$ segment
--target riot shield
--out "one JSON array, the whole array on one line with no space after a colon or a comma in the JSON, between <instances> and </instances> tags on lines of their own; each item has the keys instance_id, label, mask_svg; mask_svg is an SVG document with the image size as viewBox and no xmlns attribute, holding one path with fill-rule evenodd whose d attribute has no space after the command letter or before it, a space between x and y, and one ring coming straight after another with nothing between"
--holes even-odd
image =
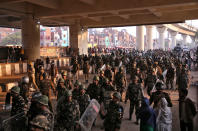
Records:
<instances>
[{"instance_id":1,"label":"riot shield","mask_svg":"<svg viewBox=\"0 0 198 131\"><path fill-rule=\"evenodd\" d=\"M96 101L98 100L92 99L90 103L80 119L79 122L80 125L82 130L85 131L90 131L94 121L95 121L96 118L98 114L100 109L100 104Z\"/></svg>"},{"instance_id":2,"label":"riot shield","mask_svg":"<svg viewBox=\"0 0 198 131\"><path fill-rule=\"evenodd\" d=\"M22 112L20 113L8 118L9 119L3 120L2 125L2 129L5 131L13 131L11 130L20 131L25 131L26 127L26 121L27 123L26 119L27 120L24 112Z\"/></svg>"}]
</instances>

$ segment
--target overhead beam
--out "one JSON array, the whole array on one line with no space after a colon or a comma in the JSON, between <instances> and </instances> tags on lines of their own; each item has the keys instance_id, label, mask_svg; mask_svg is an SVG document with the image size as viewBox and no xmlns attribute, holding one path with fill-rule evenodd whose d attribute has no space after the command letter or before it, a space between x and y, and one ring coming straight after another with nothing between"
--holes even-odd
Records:
<instances>
[{"instance_id":1,"label":"overhead beam","mask_svg":"<svg viewBox=\"0 0 198 131\"><path fill-rule=\"evenodd\" d=\"M37 5L44 7L50 8L53 9L57 9L59 7L59 3L58 2L60 1L56 0L24 0L24 1Z\"/></svg>"},{"instance_id":2,"label":"overhead beam","mask_svg":"<svg viewBox=\"0 0 198 131\"><path fill-rule=\"evenodd\" d=\"M198 8L197 10L187 11L183 11L174 13L174 15L172 12L164 13L160 18L155 16L151 14L133 15L127 20L123 20L122 18L114 17L105 18L99 23L97 23L93 21L86 20L81 22L83 25L90 27L100 27L117 26L122 26L139 25L149 24L164 23L169 23L180 22L184 22L185 20L196 19L198 18Z\"/></svg>"},{"instance_id":3,"label":"overhead beam","mask_svg":"<svg viewBox=\"0 0 198 131\"><path fill-rule=\"evenodd\" d=\"M0 5L7 4L17 3L20 2L24 2L24 0L0 0Z\"/></svg>"},{"instance_id":4,"label":"overhead beam","mask_svg":"<svg viewBox=\"0 0 198 131\"><path fill-rule=\"evenodd\" d=\"M59 15L63 15L68 16L66 15L83 14L92 13L94 12L99 13L117 11L122 11L135 10L139 10L152 8L163 7L161 8L170 7L183 6L183 5L187 6L190 5L194 5L198 3L198 1L196 0L154 0L150 0L148 3L148 0L99 0L94 4L93 8L85 8L85 5L82 4L82 5L69 4L65 3L66 4L61 6L64 7L61 11L47 10L49 11L44 10L41 8L37 10L36 11L36 15L38 15L38 17L51 17ZM115 3L117 4L112 4Z\"/></svg>"},{"instance_id":5,"label":"overhead beam","mask_svg":"<svg viewBox=\"0 0 198 131\"><path fill-rule=\"evenodd\" d=\"M87 4L93 5L95 2L95 0L78 0L80 1Z\"/></svg>"},{"instance_id":6,"label":"overhead beam","mask_svg":"<svg viewBox=\"0 0 198 131\"><path fill-rule=\"evenodd\" d=\"M171 24L164 24L164 26L168 28L170 30L175 31L182 34L186 34L191 36L195 36L195 32L189 31L178 27Z\"/></svg>"},{"instance_id":7,"label":"overhead beam","mask_svg":"<svg viewBox=\"0 0 198 131\"><path fill-rule=\"evenodd\" d=\"M148 9L151 13L158 17L161 17L162 15L163 14L158 11L155 10L157 9L150 8L152 9Z\"/></svg>"},{"instance_id":8,"label":"overhead beam","mask_svg":"<svg viewBox=\"0 0 198 131\"><path fill-rule=\"evenodd\" d=\"M21 22L20 21L14 22L9 22L9 21L5 19L1 19L0 23L0 27L4 27L15 28L21 28Z\"/></svg>"}]
</instances>

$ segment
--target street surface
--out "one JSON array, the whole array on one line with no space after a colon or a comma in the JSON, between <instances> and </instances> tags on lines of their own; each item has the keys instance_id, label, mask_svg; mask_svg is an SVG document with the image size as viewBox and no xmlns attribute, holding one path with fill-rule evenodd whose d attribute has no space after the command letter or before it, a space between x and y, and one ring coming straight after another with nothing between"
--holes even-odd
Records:
<instances>
[{"instance_id":1,"label":"street surface","mask_svg":"<svg viewBox=\"0 0 198 131\"><path fill-rule=\"evenodd\" d=\"M166 91L170 94L173 105L172 109L173 117L172 130L174 131L178 131L180 130L179 117L178 99L178 92L176 91ZM133 122L135 122L135 117L134 113L131 121L128 120L129 106L129 100L126 105L123 102L124 110L124 117L122 121L121 130L119 131L139 131L139 125L137 125ZM195 103L198 108L198 88L194 87L190 87L189 89L189 93L188 97L190 97ZM0 82L10 82L19 81L22 76L25 76L23 75L25 74L17 76L0 78ZM101 120L99 116L98 115L96 122L96 127L95 125L92 129L92 131L102 131L102 129L101 129L103 121ZM198 81L198 71L191 71L190 77L192 82L197 81ZM198 124L195 123L198 123L198 114L197 114L194 120L195 130L193 131L198 131ZM9 113L5 113L7 114L1 112L0 117L1 119L5 119L7 117ZM84 82L83 76L80 76L80 81L87 86L89 85L85 83ZM89 83L91 83L94 75L91 74L89 78ZM147 97L146 90L144 90L146 98ZM56 102L52 102L55 104L53 106L55 107L56 106ZM128 82L129 84L129 81Z\"/></svg>"}]
</instances>

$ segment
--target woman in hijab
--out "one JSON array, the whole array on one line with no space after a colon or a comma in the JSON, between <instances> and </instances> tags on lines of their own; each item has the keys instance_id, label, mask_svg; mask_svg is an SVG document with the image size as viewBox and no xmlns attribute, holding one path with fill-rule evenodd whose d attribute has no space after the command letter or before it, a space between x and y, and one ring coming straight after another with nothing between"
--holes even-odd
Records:
<instances>
[{"instance_id":1,"label":"woman in hijab","mask_svg":"<svg viewBox=\"0 0 198 131\"><path fill-rule=\"evenodd\" d=\"M161 98L159 105L158 116L157 114L156 125L156 131L171 131L172 129L172 114L171 109L172 108L168 107L168 103L165 98Z\"/></svg>"},{"instance_id":2,"label":"woman in hijab","mask_svg":"<svg viewBox=\"0 0 198 131\"><path fill-rule=\"evenodd\" d=\"M154 111L149 105L149 100L147 98L143 98L142 103L142 105L139 112L138 118L140 118L140 131L155 131L156 125L156 116Z\"/></svg>"}]
</instances>

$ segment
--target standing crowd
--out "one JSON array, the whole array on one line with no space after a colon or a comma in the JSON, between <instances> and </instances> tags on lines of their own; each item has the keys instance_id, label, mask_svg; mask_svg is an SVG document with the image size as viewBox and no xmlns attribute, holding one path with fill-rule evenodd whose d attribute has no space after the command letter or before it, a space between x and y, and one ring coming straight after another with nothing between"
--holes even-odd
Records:
<instances>
[{"instance_id":1,"label":"standing crowd","mask_svg":"<svg viewBox=\"0 0 198 131\"><path fill-rule=\"evenodd\" d=\"M155 50L142 52L143 51L118 49L117 50L113 50L107 54L84 55L72 56L70 62L72 67L63 71L59 71L52 60L48 58L46 61L50 68L48 71L44 70L44 66L42 60L37 60L34 65L30 62L28 69L28 76L23 77L21 83L11 89L12 102L11 117L18 118L11 121L11 127L13 131L21 131L25 130L34 131L78 131L82 130L78 122L82 116L92 99L96 99L101 106L99 113L99 117L103 120L103 126L100 128L106 131L116 131L120 130L124 111L124 103L130 102L130 107L128 115L129 121L133 120L132 116L135 110L135 124L140 124L140 131L172 131L172 113L171 108L173 105L168 92L169 90L178 91L179 97L179 114L181 131L193 131L193 119L196 114L196 109L194 104L191 99L187 98L188 90L190 86L190 80L189 75L191 68L189 52L183 52ZM84 80L81 84L79 76L80 70L83 70ZM94 74L93 81L90 82L90 74ZM97 120L93 124L94 127Z\"/></svg>"}]
</instances>

